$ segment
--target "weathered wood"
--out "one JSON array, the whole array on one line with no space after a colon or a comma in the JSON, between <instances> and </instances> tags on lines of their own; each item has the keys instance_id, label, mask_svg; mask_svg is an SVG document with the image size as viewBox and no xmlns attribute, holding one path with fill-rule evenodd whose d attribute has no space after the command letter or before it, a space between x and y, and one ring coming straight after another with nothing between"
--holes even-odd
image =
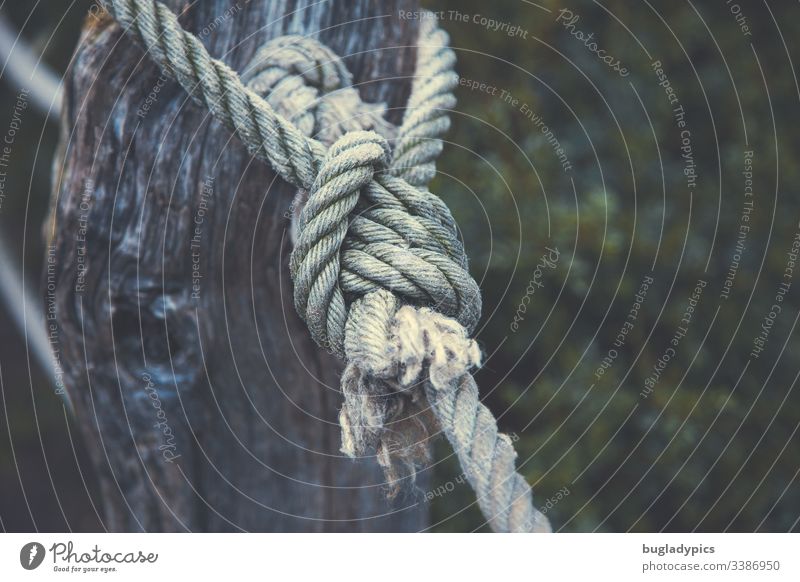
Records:
<instances>
[{"instance_id":1,"label":"weathered wood","mask_svg":"<svg viewBox=\"0 0 800 582\"><path fill-rule=\"evenodd\" d=\"M414 530L423 526L427 516L410 498L390 506L381 489L382 477L373 459L355 463L338 454L339 363L314 345L292 306L288 269L288 210L295 192L260 161L250 159L236 138L214 121L173 82L159 80L159 72L135 43L107 18L91 18L66 81L62 164L58 169L53 244L57 291L58 340L68 388L98 471L103 494L105 526L112 530L248 530L261 531ZM335 0L325 3L302 0L205 0L194 3L168 1L174 9L185 8L181 23L201 37L211 53L241 71L261 42L286 33L314 34L345 58L365 99L386 101L390 108L403 106L414 61L414 49L379 49L414 44L417 22L397 18L398 10L415 10L414 0Z\"/></svg>"}]
</instances>

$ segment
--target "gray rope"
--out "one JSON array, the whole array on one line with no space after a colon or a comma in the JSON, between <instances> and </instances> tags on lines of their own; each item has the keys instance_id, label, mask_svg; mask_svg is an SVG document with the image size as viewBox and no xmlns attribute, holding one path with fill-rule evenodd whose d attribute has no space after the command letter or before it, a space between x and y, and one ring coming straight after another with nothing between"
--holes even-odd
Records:
<instances>
[{"instance_id":1,"label":"gray rope","mask_svg":"<svg viewBox=\"0 0 800 582\"><path fill-rule=\"evenodd\" d=\"M428 433L438 428L446 435L458 458L466 478L476 492L478 504L493 530L500 532L538 532L551 531L547 518L533 507L531 490L525 479L515 471L516 454L509 436L499 433L494 415L480 402L477 385L468 370L480 364L480 350L455 321L430 309L401 305L396 296L386 291L377 291L355 302L351 308L347 326L346 348L348 365L343 376L344 406L340 414L344 451L354 456L364 454L370 449L378 449L378 459L390 477L397 479L412 473L421 443ZM428 406L433 413L434 424L426 413Z\"/></svg>"},{"instance_id":2,"label":"gray rope","mask_svg":"<svg viewBox=\"0 0 800 582\"><path fill-rule=\"evenodd\" d=\"M250 153L269 162L282 178L300 188L310 188L318 172L318 166L324 158L327 149L321 142L305 136L295 125L280 115L258 94L245 86L237 73L221 61L211 58L201 41L195 36L182 28L175 14L163 3L151 0L102 0L103 4L125 31L135 36L143 44L152 60L169 76L177 80L194 100L208 108L215 118L237 134Z\"/></svg>"},{"instance_id":3,"label":"gray rope","mask_svg":"<svg viewBox=\"0 0 800 582\"><path fill-rule=\"evenodd\" d=\"M395 128L384 117L386 107L382 104L372 104L361 101L358 91L352 87L352 77L343 62L331 49L308 37L297 35L287 35L270 40L257 51L246 68L242 77L248 88L263 96L275 111L290 121L307 137L313 137L328 146L348 131L365 130L374 130L383 135L392 133Z\"/></svg>"},{"instance_id":4,"label":"gray rope","mask_svg":"<svg viewBox=\"0 0 800 582\"><path fill-rule=\"evenodd\" d=\"M340 296L343 291L357 297L380 288L391 289L413 302L436 305L442 312L454 317L472 331L480 313L480 291L466 269L467 258L457 238L455 223L447 207L428 191L416 188L401 178L375 174L386 168L386 158L370 158L370 168L360 156L368 141L388 152L384 138L372 132L358 138L364 147L351 148L353 138L345 137L342 146L331 148L331 156L322 142L306 136L253 90L245 86L237 74L222 62L211 58L199 38L182 29L174 13L162 3L149 0L104 0L107 7L123 28L137 36L166 74L174 76L194 99L208 107L214 116L237 132L251 153L269 162L285 180L307 191L318 202L306 204L300 222L308 227L300 230L291 263L296 309L306 321L316 342L342 357L346 309ZM342 211L352 205L361 187L365 190L363 211L352 217ZM411 116L404 144L422 139L417 119ZM358 240L355 233L375 238ZM348 230L348 221L361 223Z\"/></svg>"},{"instance_id":5,"label":"gray rope","mask_svg":"<svg viewBox=\"0 0 800 582\"><path fill-rule=\"evenodd\" d=\"M290 260L290 269L295 287L295 305L308 324L312 335L318 342L343 356L344 326L348 315L344 296L358 297L379 289L388 289L415 304L432 304L440 311L454 317L471 331L479 319L480 297L478 286L466 270L466 255L457 238L452 217L431 218L439 211L430 194L384 172L390 152L386 139L373 132L349 132L332 146L310 191L310 197L300 216L297 241ZM354 212L359 201L362 208Z\"/></svg>"},{"instance_id":6,"label":"gray rope","mask_svg":"<svg viewBox=\"0 0 800 582\"><path fill-rule=\"evenodd\" d=\"M430 18L423 18L420 22L419 38L415 74L404 118L395 143L391 173L417 186L426 186L436 173L435 162L442 150L441 138L450 127L449 111L454 107L456 102L453 92L459 80L454 68L456 59L455 54L449 47L448 33L438 27L435 18L429 13Z\"/></svg>"},{"instance_id":7,"label":"gray rope","mask_svg":"<svg viewBox=\"0 0 800 582\"><path fill-rule=\"evenodd\" d=\"M199 39L181 27L173 11L155 0L101 0L123 28L143 42L153 60L223 124L235 131L252 154L270 163L281 177L309 194L298 220L296 244L290 259L296 308L316 341L348 361L342 381L345 403L340 416L344 453L363 454L370 445L378 451L378 459L391 481L400 458L411 469L427 453L426 436L440 428L450 441L478 497L478 503L495 531L538 531L547 529L546 520L533 508L530 487L514 469L515 452L507 436L499 434L492 414L481 403L469 369L479 363L479 351L469 336L480 317L480 290L467 271L467 258L448 207L424 187L435 173L435 160L441 150L441 137L450 125L447 112L455 103L454 53L447 46L447 36L430 17L422 20L415 78L403 123L397 128L394 151L380 131L388 133L380 107L361 103L341 60L329 48L305 37L283 37L265 45L255 56L245 84L225 63L212 59ZM356 109L367 112L365 121L349 124L339 114ZM336 93L346 95L338 104Z\"/></svg>"}]
</instances>

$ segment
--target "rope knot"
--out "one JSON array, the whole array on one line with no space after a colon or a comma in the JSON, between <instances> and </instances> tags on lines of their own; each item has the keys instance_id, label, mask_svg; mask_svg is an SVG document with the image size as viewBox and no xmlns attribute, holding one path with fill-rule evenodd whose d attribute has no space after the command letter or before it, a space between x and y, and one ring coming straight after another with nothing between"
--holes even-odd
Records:
<instances>
[{"instance_id":1,"label":"rope knot","mask_svg":"<svg viewBox=\"0 0 800 582\"><path fill-rule=\"evenodd\" d=\"M297 226L298 236L290 261L290 269L295 287L294 297L297 310L306 321L313 337L321 345L340 356L344 356L344 332L350 302L371 292L384 289L399 296L406 303L430 307L455 319L471 332L480 315L480 290L466 269L466 255L457 237L454 221L447 208L430 193L386 172L391 153L386 139L373 132L356 131L348 133L333 144L322 162Z\"/></svg>"},{"instance_id":2,"label":"rope knot","mask_svg":"<svg viewBox=\"0 0 800 582\"><path fill-rule=\"evenodd\" d=\"M281 80L293 76L300 77L305 84L319 89L324 92L329 92L352 84L352 76L338 55L325 45L308 36L294 35L286 35L270 40L261 47L251 61L251 67L248 71L249 77L257 83L264 83L265 88L273 87Z\"/></svg>"},{"instance_id":3,"label":"rope knot","mask_svg":"<svg viewBox=\"0 0 800 582\"><path fill-rule=\"evenodd\" d=\"M327 46L310 37L297 35L288 35L273 39L262 46L251 59L244 76L249 88L264 96L273 107L296 126L304 135L315 138L326 144L330 144L349 131L374 129L385 135L393 128L383 117L385 106L380 103L374 104L363 102L357 90L352 87L352 76L340 57Z\"/></svg>"},{"instance_id":4,"label":"rope knot","mask_svg":"<svg viewBox=\"0 0 800 582\"><path fill-rule=\"evenodd\" d=\"M382 171L388 162L389 148L385 139L373 132L358 131L345 134L331 146L319 169L317 177L309 192L309 198L299 217L297 239L290 260L290 270L295 287L294 299L297 310L304 317L315 340L321 345L341 355L347 310L344 294L339 283L341 268L340 254L348 232L350 217L358 202L360 190L372 180L376 170Z\"/></svg>"},{"instance_id":5,"label":"rope knot","mask_svg":"<svg viewBox=\"0 0 800 582\"><path fill-rule=\"evenodd\" d=\"M458 238L454 219L443 202L427 190L413 166L397 167L398 159L425 167L425 176L429 175L441 142L425 136L445 130L447 116L442 112L420 117L416 112L398 129L383 119L384 105L363 103L357 91L351 87L352 77L342 61L332 50L312 38L294 35L274 39L257 51L246 71L249 88L260 93L302 133L316 138L322 153L313 152L314 168L296 168L293 156L282 161L300 183L295 208L303 208L292 223L292 236L295 246L289 265L295 286L294 302L318 344L343 357L344 328L350 302L374 290L388 289L410 304L429 306L456 319L472 331L480 314L480 290L467 271L467 257ZM438 73L428 101L443 107L452 106L451 76L438 70L439 65L420 73ZM451 52L440 44L447 38L426 29L436 46L420 50L447 65L452 59ZM397 135L397 150L393 153L386 139ZM284 134L287 144L298 141Z\"/></svg>"}]
</instances>

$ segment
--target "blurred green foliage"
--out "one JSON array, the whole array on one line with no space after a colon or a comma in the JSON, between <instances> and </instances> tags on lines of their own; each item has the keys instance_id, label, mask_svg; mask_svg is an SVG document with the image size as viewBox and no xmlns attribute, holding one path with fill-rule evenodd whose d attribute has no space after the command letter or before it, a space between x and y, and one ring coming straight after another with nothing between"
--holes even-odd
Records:
<instances>
[{"instance_id":1,"label":"blurred green foliage","mask_svg":"<svg viewBox=\"0 0 800 582\"><path fill-rule=\"evenodd\" d=\"M800 216L800 198L796 195L798 147L795 117L800 97L789 56L797 49L798 6L785 3L739 2L751 33L746 36L725 3L528 2L468 2L433 2L458 53L460 76L501 89L494 95L461 86L453 126L433 190L444 197L458 220L484 294L484 325L479 337L490 358L477 377L487 402L508 432L519 434L518 451L540 507L565 486L570 492L547 511L555 527L566 530L795 530L800 513L797 429L800 413L795 387L798 347L793 338L800 282L791 287L759 358L747 358L780 285ZM478 528L482 521L475 508L450 516L473 502L469 488L463 485L433 500L439 530ZM744 150L753 150L754 204L744 249L729 298L720 296L734 253L744 203ZM649 396L641 396L645 382L675 334L697 281L708 281L684 338ZM680 128L652 64L659 61L684 111L697 173L695 189L687 188ZM612 364L599 379L594 375L622 327L644 276L654 278L634 326ZM547 245L561 251L557 269L547 269L515 334L509 327ZM580 29L631 72L624 78L614 72L570 32ZM536 111L566 152L572 167L567 173L542 131L524 113ZM528 35L512 37L481 25L475 14L522 27ZM451 458L433 488L458 475ZM564 7L580 17L569 30L558 18ZM450 19L453 10L469 16Z\"/></svg>"}]
</instances>

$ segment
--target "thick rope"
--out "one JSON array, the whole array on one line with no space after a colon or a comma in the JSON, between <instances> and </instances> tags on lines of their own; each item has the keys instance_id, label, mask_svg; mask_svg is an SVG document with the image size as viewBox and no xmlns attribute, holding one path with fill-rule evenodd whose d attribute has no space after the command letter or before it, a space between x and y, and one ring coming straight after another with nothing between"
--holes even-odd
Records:
<instances>
[{"instance_id":1,"label":"thick rope","mask_svg":"<svg viewBox=\"0 0 800 582\"><path fill-rule=\"evenodd\" d=\"M259 48L246 68L242 77L248 88L263 96L276 112L290 121L307 137L313 137L328 146L349 131L364 130L373 130L385 136L394 131L394 127L384 119L385 105L362 102L358 91L352 87L352 77L343 62L331 49L308 37L297 35L286 35L269 41Z\"/></svg>"},{"instance_id":2,"label":"thick rope","mask_svg":"<svg viewBox=\"0 0 800 582\"><path fill-rule=\"evenodd\" d=\"M377 291L359 300L352 306L348 322L346 348L349 363L342 380L347 404L339 415L343 429L343 451L362 455L365 447L378 447L378 459L391 476L399 474L389 454L380 455L381 447L388 449L396 445L414 455L416 443L404 443L401 439L424 431L414 431L412 426L427 422L425 408L430 407L437 422L456 452L466 478L476 492L478 503L494 531L505 532L550 531L547 519L533 507L530 487L522 476L515 472L516 453L509 436L499 433L496 421L490 411L480 402L477 385L468 370L480 364L480 349L457 322L427 308L401 306L396 296L386 291ZM399 405L408 407L406 414L396 415L399 420L384 428L380 409L393 404L392 394L405 394ZM388 439L381 434L388 429Z\"/></svg>"},{"instance_id":3,"label":"thick rope","mask_svg":"<svg viewBox=\"0 0 800 582\"><path fill-rule=\"evenodd\" d=\"M155 0L101 0L120 25L144 44L153 60L222 123L236 132L251 153L271 164L281 177L309 194L298 220L296 242L290 261L296 307L316 341L348 361L342 383L345 401L341 416L344 452L355 456L372 446L391 480L398 457L412 470L427 449L426 436L440 428L450 441L478 498L478 502L494 531L548 531L547 520L533 508L530 487L514 469L515 452L508 437L498 433L496 421L479 400L477 388L468 370L479 363L479 350L469 336L480 317L480 291L467 270L467 258L448 207L424 187L435 173L435 160L441 150L441 137L450 125L447 110L454 106L454 54L447 46L447 35L428 17L421 22L417 69L404 121L396 131L394 151L380 131L386 129L379 106L358 105L367 118L354 127L336 113L353 109L355 101L349 73L334 52L315 41L300 37L283 37L265 45L256 55L246 86L237 73L220 61L212 59L199 39L182 29L174 12ZM336 92L347 95L337 105Z\"/></svg>"}]
</instances>

